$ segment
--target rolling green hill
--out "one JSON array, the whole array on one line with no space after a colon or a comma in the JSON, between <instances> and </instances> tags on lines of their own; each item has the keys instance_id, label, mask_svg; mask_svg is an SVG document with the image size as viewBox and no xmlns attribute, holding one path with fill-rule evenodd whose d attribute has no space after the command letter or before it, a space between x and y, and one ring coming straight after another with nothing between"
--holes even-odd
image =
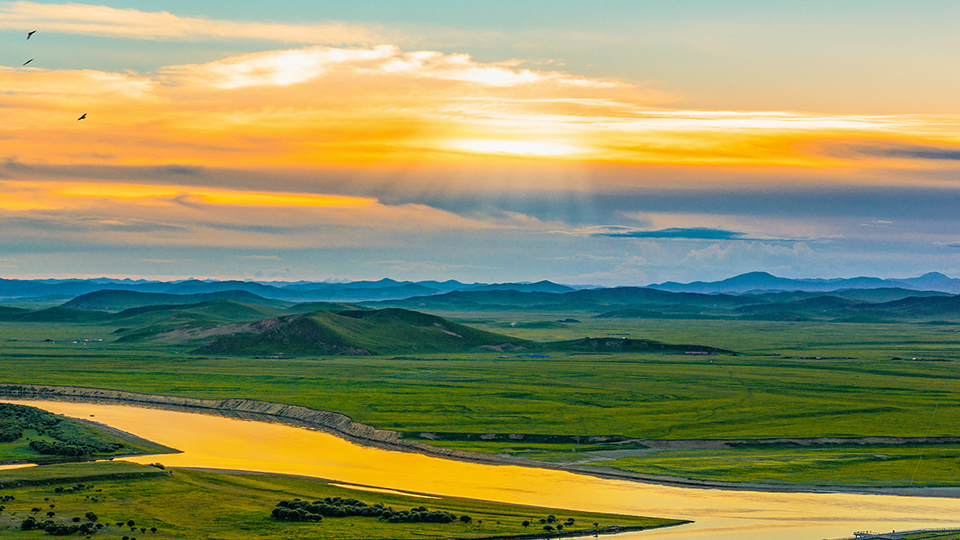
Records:
<instances>
[{"instance_id":1,"label":"rolling green hill","mask_svg":"<svg viewBox=\"0 0 960 540\"><path fill-rule=\"evenodd\" d=\"M551 351L576 352L616 353L637 352L656 352L676 354L702 354L733 353L731 351L700 345L674 344L664 343L657 341L641 339L619 338L607 338L587 337L581 339L548 343L544 346Z\"/></svg>"},{"instance_id":2,"label":"rolling green hill","mask_svg":"<svg viewBox=\"0 0 960 540\"><path fill-rule=\"evenodd\" d=\"M54 307L40 310L27 310L24 312L11 312L5 316L0 312L1 320L8 322L39 322L62 323L91 323L102 322L109 319L109 314L102 312L76 309L61 307Z\"/></svg>"},{"instance_id":3,"label":"rolling green hill","mask_svg":"<svg viewBox=\"0 0 960 540\"><path fill-rule=\"evenodd\" d=\"M205 323L244 322L279 316L287 313L286 310L259 305L241 303L228 300L212 300L194 304L184 305L167 305L147 306L125 310L111 316L111 320L119 323L130 324L146 324L158 321L181 320Z\"/></svg>"},{"instance_id":4,"label":"rolling green hill","mask_svg":"<svg viewBox=\"0 0 960 540\"><path fill-rule=\"evenodd\" d=\"M296 304L291 306L286 309L287 312L293 314L301 314L319 311L346 311L360 309L367 309L354 304L337 302L309 302Z\"/></svg>"},{"instance_id":5,"label":"rolling green hill","mask_svg":"<svg viewBox=\"0 0 960 540\"><path fill-rule=\"evenodd\" d=\"M168 305L185 305L196 304L212 300L228 300L240 303L275 307L282 308L293 305L289 302L264 298L248 291L234 290L195 294L181 294L149 293L124 290L102 290L81 295L65 303L60 307L78 309L109 311L120 311L140 307Z\"/></svg>"},{"instance_id":6,"label":"rolling green hill","mask_svg":"<svg viewBox=\"0 0 960 540\"><path fill-rule=\"evenodd\" d=\"M232 335L220 337L194 352L202 354L267 354L271 355L322 354L336 354L359 355L404 353L457 352L486 348L493 350L518 350L538 346L533 343L502 335L475 329L431 315L402 309L391 308L382 310L329 312L323 311L259 322L257 327L251 325Z\"/></svg>"}]
</instances>

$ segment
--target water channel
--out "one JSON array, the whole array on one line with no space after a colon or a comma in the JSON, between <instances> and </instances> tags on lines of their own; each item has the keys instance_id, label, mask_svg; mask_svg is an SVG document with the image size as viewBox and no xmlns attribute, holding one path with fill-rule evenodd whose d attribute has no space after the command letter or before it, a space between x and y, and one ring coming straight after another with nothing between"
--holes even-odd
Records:
<instances>
[{"instance_id":1,"label":"water channel","mask_svg":"<svg viewBox=\"0 0 960 540\"><path fill-rule=\"evenodd\" d=\"M960 498L910 497L829 493L776 493L683 488L597 478L558 471L523 467L474 464L360 446L323 432L279 424L132 406L49 401L3 400L38 407L55 413L87 420L92 420L183 451L177 454L129 459L141 463L161 462L170 467L193 467L299 475L334 480L340 484L368 489L373 487L411 493L443 495L576 510L632 514L693 520L691 525L619 535L616 539L816 540L849 536L856 530L885 531L960 526Z\"/></svg>"}]
</instances>

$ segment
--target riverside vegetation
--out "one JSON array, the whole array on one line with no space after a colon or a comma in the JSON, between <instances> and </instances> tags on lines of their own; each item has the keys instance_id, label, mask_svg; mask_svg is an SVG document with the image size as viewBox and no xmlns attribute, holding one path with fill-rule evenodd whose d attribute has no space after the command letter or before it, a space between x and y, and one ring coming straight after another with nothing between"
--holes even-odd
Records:
<instances>
[{"instance_id":1,"label":"riverside vegetation","mask_svg":"<svg viewBox=\"0 0 960 540\"><path fill-rule=\"evenodd\" d=\"M948 297L937 299L936 310L919 315L914 301L872 307L854 303L779 296L766 309L740 310L746 301L722 295L664 296L675 303L652 306L599 304L597 300L550 304L552 296L535 306L519 304L524 295L487 294L483 304L458 293L456 302L436 297L391 303L400 307L430 310L429 316L399 309L371 313L368 306L236 302L220 300L194 304L139 307L129 310L52 308L44 310L9 308L0 327L0 380L11 383L62 384L204 398L253 398L341 412L358 421L441 447L509 454L556 463L585 463L639 473L738 482L881 486L957 486L960 426L959 319ZM733 440L713 447L683 447L686 439ZM318 339L330 348L309 349ZM828 307L843 318L825 318Z\"/></svg>"},{"instance_id":2,"label":"riverside vegetation","mask_svg":"<svg viewBox=\"0 0 960 540\"><path fill-rule=\"evenodd\" d=\"M278 519L273 511L309 500L331 507L359 507L354 491L314 479L255 474L226 474L188 470L170 470L124 462L94 462L47 465L25 469L0 471L0 538L35 538L39 530L51 535L91 536L121 540L153 538L185 539L216 538L225 540L310 538L315 539L365 539L468 538L499 537L544 532L545 523L556 529L557 524L565 524L566 530L587 534L665 526L681 523L675 520L567 511L432 496L427 511L420 496L379 493L369 507L391 512L386 519L349 515L327 520ZM450 522L423 520L423 514L458 516ZM277 499L283 497L283 506L277 506Z\"/></svg>"},{"instance_id":3,"label":"riverside vegetation","mask_svg":"<svg viewBox=\"0 0 960 540\"><path fill-rule=\"evenodd\" d=\"M120 436L36 408L0 402L0 461L29 461L35 463L48 463L60 461L110 457L120 455L145 454L169 450L164 447L140 439Z\"/></svg>"}]
</instances>

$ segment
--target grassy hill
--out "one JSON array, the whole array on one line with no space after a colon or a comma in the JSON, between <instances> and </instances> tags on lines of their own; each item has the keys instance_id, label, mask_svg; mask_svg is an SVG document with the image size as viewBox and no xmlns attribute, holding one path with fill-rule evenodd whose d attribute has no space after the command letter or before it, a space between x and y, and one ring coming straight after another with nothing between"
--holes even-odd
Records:
<instances>
[{"instance_id":1,"label":"grassy hill","mask_svg":"<svg viewBox=\"0 0 960 540\"><path fill-rule=\"evenodd\" d=\"M392 308L382 310L333 312L323 311L265 321L249 326L234 334L220 337L195 351L201 354L282 354L286 355L305 354L338 354L359 355L404 353L457 352L486 348L493 350L519 350L538 346L531 342L464 326L436 316L402 309Z\"/></svg>"},{"instance_id":2,"label":"grassy hill","mask_svg":"<svg viewBox=\"0 0 960 540\"><path fill-rule=\"evenodd\" d=\"M732 353L732 351L702 345L672 344L643 339L586 337L581 339L548 343L545 348L552 351L576 352L618 353L639 352L654 352L678 354L701 354Z\"/></svg>"},{"instance_id":3,"label":"grassy hill","mask_svg":"<svg viewBox=\"0 0 960 540\"><path fill-rule=\"evenodd\" d=\"M899 288L860 290L847 290L828 293L804 292L785 292L735 295L725 294L679 293L639 287L620 287L611 289L582 290L564 293L507 291L498 290L462 291L377 304L411 309L456 312L528 312L593 314L601 318L640 319L715 319L719 318L776 321L823 320L874 322L879 320L925 322L932 319L960 321L960 297L938 292L915 291Z\"/></svg>"},{"instance_id":4,"label":"grassy hill","mask_svg":"<svg viewBox=\"0 0 960 540\"><path fill-rule=\"evenodd\" d=\"M133 308L141 307L167 305L183 305L196 304L213 300L229 300L234 302L283 308L291 305L291 303L278 300L269 299L247 291L237 290L232 290L195 294L182 294L150 293L125 290L102 290L81 295L65 303L60 307L76 309L111 311L120 311Z\"/></svg>"},{"instance_id":5,"label":"grassy hill","mask_svg":"<svg viewBox=\"0 0 960 540\"><path fill-rule=\"evenodd\" d=\"M109 314L102 312L59 307L37 310L20 310L16 308L8 308L0 313L0 321L9 322L69 323L94 323L109 320Z\"/></svg>"}]
</instances>

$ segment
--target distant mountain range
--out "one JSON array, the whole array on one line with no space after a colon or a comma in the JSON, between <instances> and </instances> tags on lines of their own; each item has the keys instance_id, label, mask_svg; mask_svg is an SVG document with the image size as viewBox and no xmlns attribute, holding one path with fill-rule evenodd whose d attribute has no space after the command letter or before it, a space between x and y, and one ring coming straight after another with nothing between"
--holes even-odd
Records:
<instances>
[{"instance_id":1,"label":"distant mountain range","mask_svg":"<svg viewBox=\"0 0 960 540\"><path fill-rule=\"evenodd\" d=\"M960 294L960 281L935 272L908 279L885 279L870 277L824 279L793 279L777 277L765 272L751 272L720 281L684 283L668 282L641 287L625 287L605 288L562 285L548 281L532 283L468 284L452 280L411 282L388 279L339 283L323 282L266 282L231 280L222 281L193 279L170 282L106 278L88 279L0 280L0 299L44 299L64 301L97 291L128 291L145 294L185 296L184 300L127 297L131 304L124 306L111 305L113 309L156 303L190 303L217 298L244 301L237 293L244 292L268 299L287 302L385 302L444 295L444 303L488 301L510 297L517 293L559 295L582 293L573 297L592 303L599 291L611 291L605 294L643 296L658 292L747 295L800 292L817 293L847 291L846 298L857 297L848 291L861 291L862 300L877 301L885 295L887 300L903 297L903 291L949 294ZM98 305L72 306L100 310ZM891 293L867 293L881 290Z\"/></svg>"},{"instance_id":2,"label":"distant mountain range","mask_svg":"<svg viewBox=\"0 0 960 540\"><path fill-rule=\"evenodd\" d=\"M103 290L110 290L173 295L199 295L241 291L252 293L264 298L294 302L310 302L314 301L347 302L394 300L420 296L426 296L455 291L490 290L513 290L527 292L542 292L561 293L574 291L576 288L545 281L535 283L467 284L456 281L444 281L401 282L390 279L341 283L317 282L265 282L230 280L222 281L189 280L168 282L121 279L98 278L94 279L38 280L20 280L0 279L0 298L41 298L45 297L65 299Z\"/></svg>"},{"instance_id":3,"label":"distant mountain range","mask_svg":"<svg viewBox=\"0 0 960 540\"><path fill-rule=\"evenodd\" d=\"M736 294L787 291L818 292L828 292L855 289L899 288L920 291L936 291L960 295L960 279L954 279L937 272L928 273L916 278L898 279L884 279L869 277L823 279L793 279L777 277L765 272L752 272L715 282L696 282L685 284L670 282L648 285L649 288L673 292L685 292L707 294L723 293Z\"/></svg>"}]
</instances>

